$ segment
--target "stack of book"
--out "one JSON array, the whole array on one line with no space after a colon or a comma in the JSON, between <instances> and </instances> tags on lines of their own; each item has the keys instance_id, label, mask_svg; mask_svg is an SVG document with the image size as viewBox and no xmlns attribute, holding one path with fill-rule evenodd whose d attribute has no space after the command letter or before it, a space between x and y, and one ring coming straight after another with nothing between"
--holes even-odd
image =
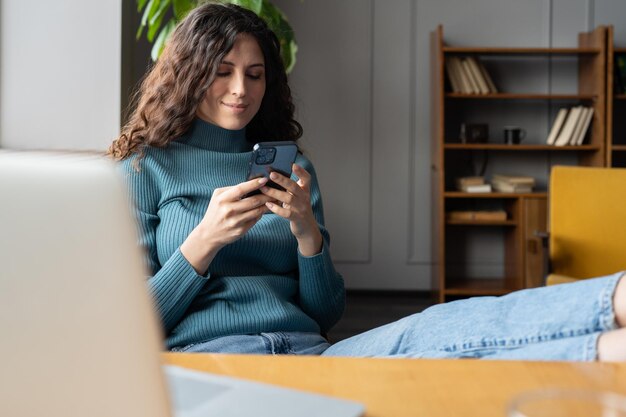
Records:
<instances>
[{"instance_id":1,"label":"stack of book","mask_svg":"<svg viewBox=\"0 0 626 417\"><path fill-rule=\"evenodd\" d=\"M594 111L593 107L576 106L569 109L565 108L560 109L551 128L546 141L548 145L560 146L571 145L581 145L585 138L593 117Z\"/></svg>"},{"instance_id":2,"label":"stack of book","mask_svg":"<svg viewBox=\"0 0 626 417\"><path fill-rule=\"evenodd\" d=\"M483 94L498 93L497 89L492 79L482 63L476 58L472 56L463 57L453 56L448 56L445 60L446 70L453 92L467 94Z\"/></svg>"},{"instance_id":3,"label":"stack of book","mask_svg":"<svg viewBox=\"0 0 626 417\"><path fill-rule=\"evenodd\" d=\"M492 192L491 184L485 183L484 177L480 176L472 176L468 177L460 177L456 179L456 186L459 191L470 193L479 193Z\"/></svg>"},{"instance_id":4,"label":"stack of book","mask_svg":"<svg viewBox=\"0 0 626 417\"><path fill-rule=\"evenodd\" d=\"M446 219L449 221L503 221L507 220L507 213L503 210L496 210L490 211L486 210L472 211L457 211L455 210L446 212Z\"/></svg>"},{"instance_id":5,"label":"stack of book","mask_svg":"<svg viewBox=\"0 0 626 417\"><path fill-rule=\"evenodd\" d=\"M535 184L535 178L528 176L517 176L494 174L492 181L493 190L500 192L515 193L526 193L531 192Z\"/></svg>"}]
</instances>

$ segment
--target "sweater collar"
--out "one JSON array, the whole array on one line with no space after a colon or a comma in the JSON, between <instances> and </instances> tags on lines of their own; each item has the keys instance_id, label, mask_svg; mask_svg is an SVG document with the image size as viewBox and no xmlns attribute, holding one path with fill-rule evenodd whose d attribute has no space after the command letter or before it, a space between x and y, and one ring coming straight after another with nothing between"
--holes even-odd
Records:
<instances>
[{"instance_id":1,"label":"sweater collar","mask_svg":"<svg viewBox=\"0 0 626 417\"><path fill-rule=\"evenodd\" d=\"M197 117L192 123L188 131L181 137L179 141L195 147L216 152L229 153L249 152L253 145L246 140L245 128L240 130L231 130L225 129L207 122Z\"/></svg>"}]
</instances>

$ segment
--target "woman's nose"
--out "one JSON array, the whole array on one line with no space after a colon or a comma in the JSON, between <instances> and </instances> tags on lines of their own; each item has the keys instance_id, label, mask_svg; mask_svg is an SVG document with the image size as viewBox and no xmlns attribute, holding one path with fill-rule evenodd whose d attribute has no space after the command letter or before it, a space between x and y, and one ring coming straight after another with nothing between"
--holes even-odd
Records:
<instances>
[{"instance_id":1,"label":"woman's nose","mask_svg":"<svg viewBox=\"0 0 626 417\"><path fill-rule=\"evenodd\" d=\"M236 74L236 75L232 77L230 85L231 94L236 96L241 97L245 96L246 90L245 81L245 77L242 75Z\"/></svg>"}]
</instances>

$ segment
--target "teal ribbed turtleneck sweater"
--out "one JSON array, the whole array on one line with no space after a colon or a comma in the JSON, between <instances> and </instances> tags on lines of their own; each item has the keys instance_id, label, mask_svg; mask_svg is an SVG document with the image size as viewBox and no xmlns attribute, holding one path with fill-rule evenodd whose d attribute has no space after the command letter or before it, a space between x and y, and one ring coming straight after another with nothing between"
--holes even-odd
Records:
<instances>
[{"instance_id":1,"label":"teal ribbed turtleneck sweater","mask_svg":"<svg viewBox=\"0 0 626 417\"><path fill-rule=\"evenodd\" d=\"M221 249L211 264L207 276L199 276L182 255L179 247L204 216L213 191L217 188L235 185L245 180L252 147L245 139L245 130L233 131L223 129L197 119L186 134L165 148L148 147L137 172L133 163L135 156L120 162L138 216L140 243L145 249L149 268L153 274L148 281L166 333L167 348L183 346L233 334L254 334L277 331L326 332L338 321L343 311L345 298L343 280L333 267L328 248L328 234L324 227L321 196L313 166L306 158L299 156L296 162L312 174L311 199L314 213L324 238L322 253L311 257L303 257L297 250L297 241L290 231L288 221L273 214L267 214L239 240Z\"/></svg>"}]
</instances>

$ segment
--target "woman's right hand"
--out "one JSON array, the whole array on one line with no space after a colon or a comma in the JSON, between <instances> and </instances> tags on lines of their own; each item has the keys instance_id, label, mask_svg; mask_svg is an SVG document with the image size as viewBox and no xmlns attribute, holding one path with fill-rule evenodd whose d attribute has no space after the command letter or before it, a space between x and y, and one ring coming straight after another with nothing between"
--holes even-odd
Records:
<instances>
[{"instance_id":1,"label":"woman's right hand","mask_svg":"<svg viewBox=\"0 0 626 417\"><path fill-rule=\"evenodd\" d=\"M264 186L268 178L260 178L241 183L235 186L215 189L204 217L183 243L180 248L181 252L198 274L204 275L213 259L219 250L226 245L235 241L241 237L258 222L267 209L265 205L272 198L262 194L242 198L247 194Z\"/></svg>"}]
</instances>

